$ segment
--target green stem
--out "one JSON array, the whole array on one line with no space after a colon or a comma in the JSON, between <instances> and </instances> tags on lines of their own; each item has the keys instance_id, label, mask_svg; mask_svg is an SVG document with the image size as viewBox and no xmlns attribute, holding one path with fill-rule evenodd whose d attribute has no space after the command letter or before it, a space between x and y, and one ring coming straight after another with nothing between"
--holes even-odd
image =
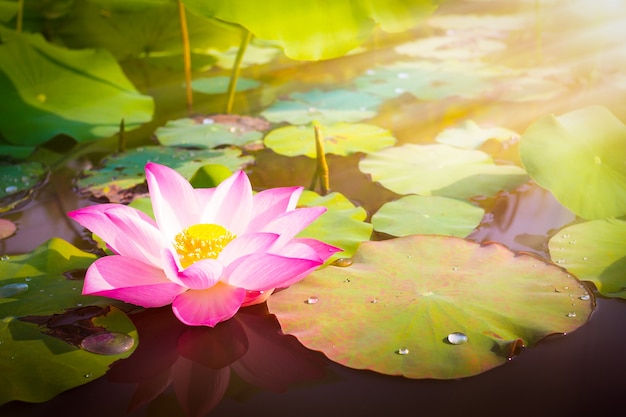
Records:
<instances>
[{"instance_id":1,"label":"green stem","mask_svg":"<svg viewBox=\"0 0 626 417\"><path fill-rule=\"evenodd\" d=\"M17 15L16 20L17 18L16 30L17 34L22 32L23 22L23 18L24 0L19 0L18 3L18 8Z\"/></svg>"},{"instance_id":2,"label":"green stem","mask_svg":"<svg viewBox=\"0 0 626 417\"><path fill-rule=\"evenodd\" d=\"M232 110L236 88L240 72L242 60L245 53L246 49L252 38L252 33L243 27L244 34L232 69L231 76L228 88L227 97L227 101L225 109L225 114L230 114Z\"/></svg>"},{"instance_id":3,"label":"green stem","mask_svg":"<svg viewBox=\"0 0 626 417\"><path fill-rule=\"evenodd\" d=\"M312 189L314 189L315 183L319 178L320 188L320 195L327 195L330 189L329 184L329 170L325 154L324 142L325 140L323 133L320 126L317 122L313 122L315 134L316 152L316 170L313 178Z\"/></svg>"},{"instance_id":4,"label":"green stem","mask_svg":"<svg viewBox=\"0 0 626 417\"><path fill-rule=\"evenodd\" d=\"M120 123L120 126L118 134L118 139L119 137L118 144L118 152L122 153L123 152L124 152L126 147L125 126L125 122L123 118Z\"/></svg>"},{"instance_id":5,"label":"green stem","mask_svg":"<svg viewBox=\"0 0 626 417\"><path fill-rule=\"evenodd\" d=\"M191 83L191 57L189 35L185 11L185 7L181 0L178 0L178 8L180 24L182 43L183 49L184 67L186 91L186 99L188 114L190 117L193 112L193 95Z\"/></svg>"}]
</instances>

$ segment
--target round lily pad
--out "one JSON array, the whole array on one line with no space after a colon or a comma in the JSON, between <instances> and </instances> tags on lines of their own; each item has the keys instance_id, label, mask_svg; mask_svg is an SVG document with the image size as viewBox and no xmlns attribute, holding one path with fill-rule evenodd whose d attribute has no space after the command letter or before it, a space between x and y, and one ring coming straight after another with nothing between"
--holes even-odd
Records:
<instances>
[{"instance_id":1,"label":"round lily pad","mask_svg":"<svg viewBox=\"0 0 626 417\"><path fill-rule=\"evenodd\" d=\"M270 312L276 315L284 332L295 336L308 348L321 351L332 360L349 367L414 378L450 379L475 375L505 363L524 346L531 347L548 334L572 332L586 322L592 310L593 301L580 281L557 266L530 255L513 253L500 244L480 244L453 237L415 235L391 240L363 242L354 257L352 265L347 267L328 266L311 274L298 283L271 296L267 301Z\"/></svg>"},{"instance_id":2,"label":"round lily pad","mask_svg":"<svg viewBox=\"0 0 626 417\"><path fill-rule=\"evenodd\" d=\"M513 138L518 138L519 134L509 129L496 126L488 126L482 127L472 120L466 120L455 126L451 127L445 129L436 136L435 141L439 143L459 147L466 149L477 149L486 142L491 139L501 142L509 141Z\"/></svg>"},{"instance_id":3,"label":"round lily pad","mask_svg":"<svg viewBox=\"0 0 626 417\"><path fill-rule=\"evenodd\" d=\"M223 145L232 145L240 147L258 141L262 141L263 131L269 129L269 123L263 119L244 116L228 115L215 115L206 117L186 118L168 121L165 126L159 128L154 132L160 144L167 146L172 146L206 148L213 148Z\"/></svg>"},{"instance_id":4,"label":"round lily pad","mask_svg":"<svg viewBox=\"0 0 626 417\"><path fill-rule=\"evenodd\" d=\"M135 187L143 185L145 180L144 168L148 161L157 162L173 168L189 180L201 166L208 164L221 164L234 171L241 168L252 161L252 157L246 156L242 157L240 149L191 150L169 147L152 146L138 148L121 153L113 155L103 160L100 168L84 171L82 177L77 180L79 194L90 195L98 200L104 198L111 202L129 202L138 194L145 193L146 189L136 191Z\"/></svg>"},{"instance_id":5,"label":"round lily pad","mask_svg":"<svg viewBox=\"0 0 626 417\"><path fill-rule=\"evenodd\" d=\"M279 100L260 114L271 122L288 122L292 124L308 124L316 121L324 125L339 122L358 122L373 117L381 103L381 98L365 93L346 90L337 90L329 91L313 90L305 93L294 93L288 96L286 100Z\"/></svg>"},{"instance_id":6,"label":"round lily pad","mask_svg":"<svg viewBox=\"0 0 626 417\"><path fill-rule=\"evenodd\" d=\"M626 298L626 235L626 221L614 219L598 219L566 227L562 229L549 240L549 246L550 254L554 262L565 268L580 279L593 282L600 293L608 297L615 297Z\"/></svg>"},{"instance_id":7,"label":"round lily pad","mask_svg":"<svg viewBox=\"0 0 626 417\"><path fill-rule=\"evenodd\" d=\"M372 223L375 230L394 236L405 236L413 234L432 234L464 237L468 235L478 226L484 215L484 210L466 201L438 196L430 196L410 195L384 204L372 217Z\"/></svg>"},{"instance_id":8,"label":"round lily pad","mask_svg":"<svg viewBox=\"0 0 626 417\"><path fill-rule=\"evenodd\" d=\"M223 94L227 92L230 81L230 77L226 76L215 76L217 77L202 78L194 79L191 84L193 91L206 94ZM238 78L235 91L244 91L254 89L259 87L261 83L255 80L243 78Z\"/></svg>"},{"instance_id":9,"label":"round lily pad","mask_svg":"<svg viewBox=\"0 0 626 417\"><path fill-rule=\"evenodd\" d=\"M621 216L626 214L626 138L626 126L607 109L599 106L591 106L557 116L551 115L541 118L532 124L522 135L520 143L521 160L529 174L538 184L552 192L559 202L579 216L586 219L595 219Z\"/></svg>"},{"instance_id":10,"label":"round lily pad","mask_svg":"<svg viewBox=\"0 0 626 417\"><path fill-rule=\"evenodd\" d=\"M32 190L42 185L48 177L49 171L44 165L38 162L23 162L18 164L0 164L0 184L3 184L0 188L0 212L8 211L29 200L32 194Z\"/></svg>"},{"instance_id":11,"label":"round lily pad","mask_svg":"<svg viewBox=\"0 0 626 417\"><path fill-rule=\"evenodd\" d=\"M325 141L324 142L325 153L346 156L358 152L373 152L394 145L396 140L389 131L374 125L364 124L336 123L328 126L321 126ZM265 146L282 155L290 156L305 155L312 158L316 157L315 137L314 128L310 125L301 125L299 126L287 126L278 128L271 131L265 136L264 141Z\"/></svg>"},{"instance_id":12,"label":"round lily pad","mask_svg":"<svg viewBox=\"0 0 626 417\"><path fill-rule=\"evenodd\" d=\"M363 172L371 175L372 179L379 182L385 187L399 194L439 195L461 199L476 196L491 196L502 190L510 190L527 181L528 177L522 168L511 165L496 165L488 154L475 150L466 150L439 144L426 145L406 144L401 146L384 149L367 155L359 164L359 169Z\"/></svg>"}]
</instances>

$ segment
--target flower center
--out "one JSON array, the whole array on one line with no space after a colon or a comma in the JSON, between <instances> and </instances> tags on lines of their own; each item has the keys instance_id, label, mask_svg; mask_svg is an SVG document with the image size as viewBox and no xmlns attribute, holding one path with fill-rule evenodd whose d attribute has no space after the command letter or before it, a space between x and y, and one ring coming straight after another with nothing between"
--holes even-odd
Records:
<instances>
[{"instance_id":1,"label":"flower center","mask_svg":"<svg viewBox=\"0 0 626 417\"><path fill-rule=\"evenodd\" d=\"M215 224L196 224L185 229L175 237L174 247L179 256L182 268L185 268L197 261L209 258L215 259L227 244L233 240L236 236L232 233L223 227Z\"/></svg>"}]
</instances>

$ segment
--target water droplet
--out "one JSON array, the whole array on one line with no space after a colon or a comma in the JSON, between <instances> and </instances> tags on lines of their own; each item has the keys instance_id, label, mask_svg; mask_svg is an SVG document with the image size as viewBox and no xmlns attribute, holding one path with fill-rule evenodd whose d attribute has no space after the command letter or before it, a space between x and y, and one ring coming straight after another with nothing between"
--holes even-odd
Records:
<instances>
[{"instance_id":1,"label":"water droplet","mask_svg":"<svg viewBox=\"0 0 626 417\"><path fill-rule=\"evenodd\" d=\"M7 255L4 255L0 256L0 261L7 261L11 258Z\"/></svg>"},{"instance_id":2,"label":"water droplet","mask_svg":"<svg viewBox=\"0 0 626 417\"><path fill-rule=\"evenodd\" d=\"M26 276L25 281L29 282L33 279L31 277L27 277Z\"/></svg>"},{"instance_id":3,"label":"water droplet","mask_svg":"<svg viewBox=\"0 0 626 417\"><path fill-rule=\"evenodd\" d=\"M318 110L314 107L309 107L308 110L308 112L312 113L317 111Z\"/></svg>"},{"instance_id":4,"label":"water droplet","mask_svg":"<svg viewBox=\"0 0 626 417\"><path fill-rule=\"evenodd\" d=\"M563 234L562 237L563 239L567 239L571 236L568 234Z\"/></svg>"},{"instance_id":5,"label":"water droplet","mask_svg":"<svg viewBox=\"0 0 626 417\"><path fill-rule=\"evenodd\" d=\"M5 192L8 193L13 193L17 191L19 187L12 185L5 187Z\"/></svg>"},{"instance_id":6,"label":"water droplet","mask_svg":"<svg viewBox=\"0 0 626 417\"><path fill-rule=\"evenodd\" d=\"M24 283L14 283L8 284L0 287L0 298L6 298L14 296L26 292L29 288L28 284Z\"/></svg>"},{"instance_id":7,"label":"water droplet","mask_svg":"<svg viewBox=\"0 0 626 417\"><path fill-rule=\"evenodd\" d=\"M81 307L84 305L81 303L77 303L76 306Z\"/></svg>"},{"instance_id":8,"label":"water droplet","mask_svg":"<svg viewBox=\"0 0 626 417\"><path fill-rule=\"evenodd\" d=\"M567 286L562 287L566 290L567 290L570 288Z\"/></svg>"},{"instance_id":9,"label":"water droplet","mask_svg":"<svg viewBox=\"0 0 626 417\"><path fill-rule=\"evenodd\" d=\"M214 120L210 118L205 118L202 120L202 124L206 125L209 124L213 124L214 122Z\"/></svg>"},{"instance_id":10,"label":"water droplet","mask_svg":"<svg viewBox=\"0 0 626 417\"><path fill-rule=\"evenodd\" d=\"M405 355L409 354L409 349L406 347L401 347L395 352L400 355Z\"/></svg>"},{"instance_id":11,"label":"water droplet","mask_svg":"<svg viewBox=\"0 0 626 417\"><path fill-rule=\"evenodd\" d=\"M376 298L374 298L370 300L370 303L374 304L378 303L378 299Z\"/></svg>"},{"instance_id":12,"label":"water droplet","mask_svg":"<svg viewBox=\"0 0 626 417\"><path fill-rule=\"evenodd\" d=\"M398 73L397 76L399 79L406 79L410 78L410 75L407 73Z\"/></svg>"},{"instance_id":13,"label":"water droplet","mask_svg":"<svg viewBox=\"0 0 626 417\"><path fill-rule=\"evenodd\" d=\"M454 333L450 333L447 337L448 342L454 345L457 345L465 343L468 341L468 337L463 333L459 332L452 332Z\"/></svg>"},{"instance_id":14,"label":"water droplet","mask_svg":"<svg viewBox=\"0 0 626 417\"><path fill-rule=\"evenodd\" d=\"M570 243L568 244L572 245L576 244L576 240L572 240L568 242Z\"/></svg>"},{"instance_id":15,"label":"water droplet","mask_svg":"<svg viewBox=\"0 0 626 417\"><path fill-rule=\"evenodd\" d=\"M398 88L400 87L396 88L395 87L394 92L397 94L401 94L405 92L406 91L402 88Z\"/></svg>"},{"instance_id":16,"label":"water droplet","mask_svg":"<svg viewBox=\"0 0 626 417\"><path fill-rule=\"evenodd\" d=\"M456 266L455 266L451 268L453 269L451 270L455 271L460 269L460 267Z\"/></svg>"},{"instance_id":17,"label":"water droplet","mask_svg":"<svg viewBox=\"0 0 626 417\"><path fill-rule=\"evenodd\" d=\"M602 159L598 156L596 155L594 158L594 160L595 164L600 165L602 164Z\"/></svg>"},{"instance_id":18,"label":"water droplet","mask_svg":"<svg viewBox=\"0 0 626 417\"><path fill-rule=\"evenodd\" d=\"M43 103L47 100L47 96L45 94L41 93L37 95L36 98L39 102Z\"/></svg>"},{"instance_id":19,"label":"water droplet","mask_svg":"<svg viewBox=\"0 0 626 417\"><path fill-rule=\"evenodd\" d=\"M311 296L304 302L307 304L315 304L319 302L319 298L316 296Z\"/></svg>"},{"instance_id":20,"label":"water droplet","mask_svg":"<svg viewBox=\"0 0 626 417\"><path fill-rule=\"evenodd\" d=\"M126 352L132 348L134 344L134 339L129 335L121 333L111 332L113 333L106 333L96 334L86 337L81 343L80 347L84 350L94 353L104 355L117 355Z\"/></svg>"},{"instance_id":21,"label":"water droplet","mask_svg":"<svg viewBox=\"0 0 626 417\"><path fill-rule=\"evenodd\" d=\"M583 261L587 261L588 260L588 256L587 258L586 256L582 258Z\"/></svg>"},{"instance_id":22,"label":"water droplet","mask_svg":"<svg viewBox=\"0 0 626 417\"><path fill-rule=\"evenodd\" d=\"M570 318L572 318L576 317L576 313L574 312L570 312L569 314L568 312L566 316Z\"/></svg>"},{"instance_id":23,"label":"water droplet","mask_svg":"<svg viewBox=\"0 0 626 417\"><path fill-rule=\"evenodd\" d=\"M351 265L352 265L353 261L352 258L339 258L332 262L331 265L339 267L347 267Z\"/></svg>"},{"instance_id":24,"label":"water droplet","mask_svg":"<svg viewBox=\"0 0 626 417\"><path fill-rule=\"evenodd\" d=\"M92 377L92 373L91 372L89 372L85 374L84 375L85 378L90 378Z\"/></svg>"},{"instance_id":25,"label":"water droplet","mask_svg":"<svg viewBox=\"0 0 626 417\"><path fill-rule=\"evenodd\" d=\"M144 148L142 147L137 147L136 150L138 152L143 152L144 150Z\"/></svg>"},{"instance_id":26,"label":"water droplet","mask_svg":"<svg viewBox=\"0 0 626 417\"><path fill-rule=\"evenodd\" d=\"M373 75L377 72L373 71L375 70L369 69L364 72L368 75Z\"/></svg>"},{"instance_id":27,"label":"water droplet","mask_svg":"<svg viewBox=\"0 0 626 417\"><path fill-rule=\"evenodd\" d=\"M358 109L363 112L367 111L367 108L363 106L362 106Z\"/></svg>"},{"instance_id":28,"label":"water droplet","mask_svg":"<svg viewBox=\"0 0 626 417\"><path fill-rule=\"evenodd\" d=\"M557 259L556 258L555 263L560 264L566 263L565 262L565 260L563 259Z\"/></svg>"},{"instance_id":29,"label":"water droplet","mask_svg":"<svg viewBox=\"0 0 626 417\"><path fill-rule=\"evenodd\" d=\"M583 301L587 301L590 300L590 295L588 294L584 294L578 297L578 298Z\"/></svg>"},{"instance_id":30,"label":"water droplet","mask_svg":"<svg viewBox=\"0 0 626 417\"><path fill-rule=\"evenodd\" d=\"M349 283L352 281L348 278L343 281L345 283Z\"/></svg>"}]
</instances>

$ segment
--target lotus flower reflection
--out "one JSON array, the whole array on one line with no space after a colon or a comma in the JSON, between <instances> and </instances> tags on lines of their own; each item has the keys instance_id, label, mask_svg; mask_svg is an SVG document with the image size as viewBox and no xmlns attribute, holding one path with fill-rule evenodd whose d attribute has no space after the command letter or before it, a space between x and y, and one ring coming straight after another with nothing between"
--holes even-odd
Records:
<instances>
[{"instance_id":1,"label":"lotus flower reflection","mask_svg":"<svg viewBox=\"0 0 626 417\"><path fill-rule=\"evenodd\" d=\"M303 187L292 187L268 189L253 195L249 180L243 171L237 172L213 189L195 189L176 171L155 163L147 163L145 170L155 220L134 208L119 204L103 204L86 207L70 212L69 216L104 240L115 254L98 259L90 266L85 277L83 293L110 297L144 307L157 307L171 304L175 315L185 324L213 326L232 317L241 307L264 302L275 288L286 287L298 281L322 264L339 249L314 239L294 237L324 212L324 207L295 208Z\"/></svg>"}]
</instances>

